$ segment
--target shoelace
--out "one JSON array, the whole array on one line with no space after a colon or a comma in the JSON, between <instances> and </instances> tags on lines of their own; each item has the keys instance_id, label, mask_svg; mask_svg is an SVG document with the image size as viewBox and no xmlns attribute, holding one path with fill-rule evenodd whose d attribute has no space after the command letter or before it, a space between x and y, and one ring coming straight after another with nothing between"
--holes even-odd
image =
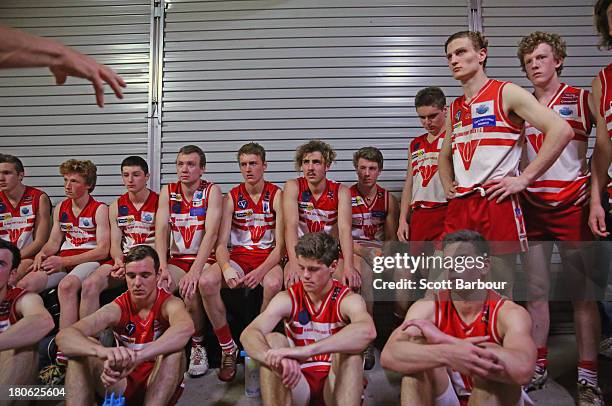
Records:
<instances>
[{"instance_id":1,"label":"shoelace","mask_svg":"<svg viewBox=\"0 0 612 406\"><path fill-rule=\"evenodd\" d=\"M199 346L194 346L192 349L193 356L194 362L192 363L196 364L200 364L202 360L202 352Z\"/></svg>"},{"instance_id":2,"label":"shoelace","mask_svg":"<svg viewBox=\"0 0 612 406\"><path fill-rule=\"evenodd\" d=\"M222 359L222 364L224 368L227 367L233 367L234 365L234 355L235 351L231 351L233 352L229 354L224 353Z\"/></svg>"}]
</instances>

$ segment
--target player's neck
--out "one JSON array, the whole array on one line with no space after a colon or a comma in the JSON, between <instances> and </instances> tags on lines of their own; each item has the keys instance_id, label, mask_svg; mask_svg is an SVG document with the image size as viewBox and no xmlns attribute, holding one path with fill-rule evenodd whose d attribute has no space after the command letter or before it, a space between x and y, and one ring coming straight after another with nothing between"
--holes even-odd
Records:
<instances>
[{"instance_id":1,"label":"player's neck","mask_svg":"<svg viewBox=\"0 0 612 406\"><path fill-rule=\"evenodd\" d=\"M245 184L245 188L248 194L252 197L260 195L262 192L265 184L265 180L262 177L257 183L253 184L251 184L247 182L243 183Z\"/></svg>"},{"instance_id":2,"label":"player's neck","mask_svg":"<svg viewBox=\"0 0 612 406\"><path fill-rule=\"evenodd\" d=\"M333 283L333 279L330 279L328 283L318 292L306 292L306 293L317 311L321 308L320 307L327 296L332 287Z\"/></svg>"},{"instance_id":3,"label":"player's neck","mask_svg":"<svg viewBox=\"0 0 612 406\"><path fill-rule=\"evenodd\" d=\"M153 290L150 294L145 297L141 298L134 298L130 292L130 298L139 316L141 312L145 312L147 314L153 307L157 298L157 290ZM141 318L145 318L142 315Z\"/></svg>"},{"instance_id":4,"label":"player's neck","mask_svg":"<svg viewBox=\"0 0 612 406\"><path fill-rule=\"evenodd\" d=\"M375 182L372 186L370 186L366 185L358 182L357 184L357 188L360 194L364 197L365 197L369 205L376 195L377 185Z\"/></svg>"},{"instance_id":5,"label":"player's neck","mask_svg":"<svg viewBox=\"0 0 612 406\"><path fill-rule=\"evenodd\" d=\"M78 209L83 210L89 201L90 197L90 193L85 193L84 195L76 199L72 199L72 202L73 208L76 206Z\"/></svg>"},{"instance_id":6,"label":"player's neck","mask_svg":"<svg viewBox=\"0 0 612 406\"><path fill-rule=\"evenodd\" d=\"M191 183L185 183L181 182L180 187L181 185L181 190L183 195L189 199L187 200L191 200L196 190L200 187L202 181L203 180L199 179L195 182Z\"/></svg>"},{"instance_id":7,"label":"player's neck","mask_svg":"<svg viewBox=\"0 0 612 406\"><path fill-rule=\"evenodd\" d=\"M487 292L479 289L480 290L456 290L452 291L452 300L454 306L462 320L469 322L473 321L476 316L480 313L482 309L487 296Z\"/></svg>"},{"instance_id":8,"label":"player's neck","mask_svg":"<svg viewBox=\"0 0 612 406\"><path fill-rule=\"evenodd\" d=\"M128 192L128 197L131 202L137 209L144 204L147 200L150 194L150 190L149 189L145 187L145 188L139 191L134 193L132 192Z\"/></svg>"},{"instance_id":9,"label":"player's neck","mask_svg":"<svg viewBox=\"0 0 612 406\"><path fill-rule=\"evenodd\" d=\"M320 196L325 190L327 183L327 179L325 176L322 180L317 183L312 183L309 181L307 181L310 192L316 197L316 196Z\"/></svg>"},{"instance_id":10,"label":"player's neck","mask_svg":"<svg viewBox=\"0 0 612 406\"><path fill-rule=\"evenodd\" d=\"M462 81L462 86L466 100L469 101L478 94L478 93L489 80L483 69L479 69L472 77L463 82Z\"/></svg>"},{"instance_id":11,"label":"player's neck","mask_svg":"<svg viewBox=\"0 0 612 406\"><path fill-rule=\"evenodd\" d=\"M25 185L21 183L19 183L16 187L12 189L5 192L5 196L10 200L13 205L16 205L21 199L25 191Z\"/></svg>"},{"instance_id":12,"label":"player's neck","mask_svg":"<svg viewBox=\"0 0 612 406\"><path fill-rule=\"evenodd\" d=\"M553 77L547 82L534 87L534 93L537 100L542 104L547 105L552 99L555 95L559 89L561 83L557 75L553 75Z\"/></svg>"},{"instance_id":13,"label":"player's neck","mask_svg":"<svg viewBox=\"0 0 612 406\"><path fill-rule=\"evenodd\" d=\"M443 133L444 132L444 128L442 128L434 135L430 134L432 133L427 132L427 137L426 135L427 140L430 144L437 140Z\"/></svg>"}]
</instances>

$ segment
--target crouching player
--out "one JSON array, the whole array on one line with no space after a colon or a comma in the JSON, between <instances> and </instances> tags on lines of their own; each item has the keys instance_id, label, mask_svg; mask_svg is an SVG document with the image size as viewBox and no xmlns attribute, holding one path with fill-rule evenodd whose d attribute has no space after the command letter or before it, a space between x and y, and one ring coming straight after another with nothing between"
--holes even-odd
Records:
<instances>
[{"instance_id":1,"label":"crouching player","mask_svg":"<svg viewBox=\"0 0 612 406\"><path fill-rule=\"evenodd\" d=\"M54 326L52 317L44 307L42 300L37 294L29 293L22 289L8 286L9 276L18 269L21 259L19 248L0 238L0 386L34 384L38 363L38 343Z\"/></svg>"},{"instance_id":2,"label":"crouching player","mask_svg":"<svg viewBox=\"0 0 612 406\"><path fill-rule=\"evenodd\" d=\"M485 279L490 267L488 242L478 233L467 229L446 235L443 240L445 257L463 260L465 264L472 262L474 266L462 272L451 270L447 281L451 283L452 289L437 291L432 298L421 299L411 306L406 315L405 321L390 337L381 354L381 363L384 367L404 374L401 389L401 400L403 405L523 405L532 403L520 387L530 381L536 358L536 348L531 336L531 319L525 309L506 299L494 290L488 289L457 288Z\"/></svg>"},{"instance_id":3,"label":"crouching player","mask_svg":"<svg viewBox=\"0 0 612 406\"><path fill-rule=\"evenodd\" d=\"M262 399L264 405L323 405L327 404L360 405L363 385L363 369L361 352L377 336L372 318L367 312L363 299L332 277L338 263L339 245L336 239L325 233L306 234L299 239L295 249L299 266L300 281L274 297L266 309L243 332L241 340L248 354L262 364L261 375ZM281 318L285 323L286 336L272 331Z\"/></svg>"},{"instance_id":4,"label":"crouching player","mask_svg":"<svg viewBox=\"0 0 612 406\"><path fill-rule=\"evenodd\" d=\"M102 396L107 390L126 397L126 405L174 405L181 395L183 375L186 369L186 357L184 348L194 331L194 325L182 301L166 291L157 287L160 271L158 254L150 246L142 245L131 249L124 259L128 291L94 313L60 332L57 338L58 346L70 359L66 376L67 394L67 405L93 404L95 394ZM105 329L111 327L121 346L110 348L104 347L92 338Z\"/></svg>"}]
</instances>

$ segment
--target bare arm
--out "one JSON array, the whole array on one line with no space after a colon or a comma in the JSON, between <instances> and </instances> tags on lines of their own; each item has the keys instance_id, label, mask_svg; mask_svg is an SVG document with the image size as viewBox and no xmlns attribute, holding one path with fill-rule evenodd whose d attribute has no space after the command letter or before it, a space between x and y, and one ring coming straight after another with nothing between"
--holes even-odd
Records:
<instances>
[{"instance_id":1,"label":"bare arm","mask_svg":"<svg viewBox=\"0 0 612 406\"><path fill-rule=\"evenodd\" d=\"M160 268L163 272L167 270L168 253L169 237L170 239L169 230L169 212L168 201L169 197L168 190L168 185L162 187L158 201L158 207L155 218L155 248L160 260Z\"/></svg>"},{"instance_id":2,"label":"bare arm","mask_svg":"<svg viewBox=\"0 0 612 406\"><path fill-rule=\"evenodd\" d=\"M48 67L55 77L57 84L64 84L68 76L73 76L83 78L92 82L96 96L97 103L101 108L104 104L104 82L110 85L118 98L123 98L122 87L126 86L125 81L110 68L97 62L92 58L51 39L34 36L23 31L0 25L0 68L39 67Z\"/></svg>"},{"instance_id":3,"label":"bare arm","mask_svg":"<svg viewBox=\"0 0 612 406\"><path fill-rule=\"evenodd\" d=\"M438 171L447 199L451 199L455 197L456 190L455 189L454 182L455 178L454 173L452 155L452 129L450 113L451 115L451 109L449 108L447 113L446 124L446 130L444 140L438 158Z\"/></svg>"},{"instance_id":4,"label":"bare arm","mask_svg":"<svg viewBox=\"0 0 612 406\"><path fill-rule=\"evenodd\" d=\"M10 349L18 349L37 345L41 339L45 337L54 327L54 320L45 308L42 299L37 294L31 293L26 293L16 301L15 308L17 313L23 317L19 320L0 335L0 352Z\"/></svg>"},{"instance_id":5,"label":"bare arm","mask_svg":"<svg viewBox=\"0 0 612 406\"><path fill-rule=\"evenodd\" d=\"M341 184L338 193L338 218L337 222L338 226L339 241L343 257L343 268L342 273L344 283L354 289L361 287L361 277L354 267L353 256L352 221L352 217L351 194L349 189Z\"/></svg>"},{"instance_id":6,"label":"bare arm","mask_svg":"<svg viewBox=\"0 0 612 406\"><path fill-rule=\"evenodd\" d=\"M231 265L229 264L230 256L227 247L230 237L234 207L233 199L230 192L223 199L223 208L215 254L217 261L223 272L227 268Z\"/></svg>"},{"instance_id":7,"label":"bare arm","mask_svg":"<svg viewBox=\"0 0 612 406\"><path fill-rule=\"evenodd\" d=\"M175 297L171 297L165 301L162 307L162 315L168 319L170 326L162 335L142 350L136 352L137 364L144 361L153 359L160 355L168 354L183 350L187 342L195 330L193 322L186 309L183 301Z\"/></svg>"},{"instance_id":8,"label":"bare arm","mask_svg":"<svg viewBox=\"0 0 612 406\"><path fill-rule=\"evenodd\" d=\"M35 257L32 267L34 271L40 271L44 270L42 264L45 259L56 254L59 250L64 239L64 234L61 230L59 221L60 203L54 208L53 219L53 223L50 235L48 240L39 252Z\"/></svg>"},{"instance_id":9,"label":"bare arm","mask_svg":"<svg viewBox=\"0 0 612 406\"><path fill-rule=\"evenodd\" d=\"M266 354L270 349L265 336L272 331L279 321L289 316L291 312L291 299L286 291L281 291L270 302L266 309L247 326L240 336L240 340L249 356L266 366Z\"/></svg>"},{"instance_id":10,"label":"bare arm","mask_svg":"<svg viewBox=\"0 0 612 406\"><path fill-rule=\"evenodd\" d=\"M412 165L412 160L410 150L408 151L408 162L405 180L401 195L399 219L397 236L400 241L408 241L409 237L409 224L411 211L413 182Z\"/></svg>"},{"instance_id":11,"label":"bare arm","mask_svg":"<svg viewBox=\"0 0 612 406\"><path fill-rule=\"evenodd\" d=\"M109 207L110 240L110 257L114 260L116 264L118 260L123 264L123 255L122 244L123 234L117 223L118 211L118 203L116 199Z\"/></svg>"},{"instance_id":12,"label":"bare arm","mask_svg":"<svg viewBox=\"0 0 612 406\"><path fill-rule=\"evenodd\" d=\"M298 238L298 224L299 218L297 201L298 195L298 186L296 181L292 179L286 182L283 191L283 198L282 196L285 231L285 240L287 253L289 261L297 261L295 250Z\"/></svg>"},{"instance_id":13,"label":"bare arm","mask_svg":"<svg viewBox=\"0 0 612 406\"><path fill-rule=\"evenodd\" d=\"M531 318L525 309L511 302L505 302L498 314L498 329L503 337L503 346L492 343L483 343L482 345L498 356L500 363L504 367L503 371L487 375L486 378L501 382L523 385L529 382L532 376L536 360L536 347L531 337Z\"/></svg>"},{"instance_id":14,"label":"bare arm","mask_svg":"<svg viewBox=\"0 0 612 406\"><path fill-rule=\"evenodd\" d=\"M105 329L115 325L120 319L121 315L121 311L118 305L112 302L104 306L94 313L80 320L71 326L60 331L57 336L57 345L66 356L72 357L95 356L104 359L106 354L106 348L89 338L96 335Z\"/></svg>"},{"instance_id":15,"label":"bare arm","mask_svg":"<svg viewBox=\"0 0 612 406\"><path fill-rule=\"evenodd\" d=\"M201 272L215 246L219 232L219 228L222 214L222 205L223 197L218 185L213 185L210 189L210 193L206 215L205 228L205 233L199 248L197 256L190 270L190 272L197 269L197 272Z\"/></svg>"},{"instance_id":16,"label":"bare arm","mask_svg":"<svg viewBox=\"0 0 612 406\"><path fill-rule=\"evenodd\" d=\"M97 208L95 216L96 226L96 248L93 249L80 254L68 257L62 257L62 263L64 268L78 265L79 264L87 262L98 261L98 262L107 258L109 253L110 239L108 208L104 203Z\"/></svg>"},{"instance_id":17,"label":"bare arm","mask_svg":"<svg viewBox=\"0 0 612 406\"><path fill-rule=\"evenodd\" d=\"M384 228L385 230L385 240L397 240L398 227L398 223L399 205L397 199L389 192L389 203L387 215Z\"/></svg>"},{"instance_id":18,"label":"bare arm","mask_svg":"<svg viewBox=\"0 0 612 406\"><path fill-rule=\"evenodd\" d=\"M51 226L51 218L50 214L51 206L49 198L44 192L40 197L38 211L35 215L34 234L33 242L21 250L21 254L22 258L33 258L42 248L47 241L49 237Z\"/></svg>"}]
</instances>

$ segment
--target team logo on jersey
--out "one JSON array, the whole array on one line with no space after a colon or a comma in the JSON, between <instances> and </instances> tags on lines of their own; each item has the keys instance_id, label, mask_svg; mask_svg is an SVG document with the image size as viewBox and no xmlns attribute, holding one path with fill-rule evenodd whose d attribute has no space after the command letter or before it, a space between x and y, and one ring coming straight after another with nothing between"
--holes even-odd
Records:
<instances>
[{"instance_id":1,"label":"team logo on jersey","mask_svg":"<svg viewBox=\"0 0 612 406\"><path fill-rule=\"evenodd\" d=\"M418 150L420 146L420 142L419 141L415 141L413 145L413 151L414 151Z\"/></svg>"},{"instance_id":2,"label":"team logo on jersey","mask_svg":"<svg viewBox=\"0 0 612 406\"><path fill-rule=\"evenodd\" d=\"M334 198L334 192L332 191L328 191L327 194L327 198L331 200L335 199Z\"/></svg>"},{"instance_id":3,"label":"team logo on jersey","mask_svg":"<svg viewBox=\"0 0 612 406\"><path fill-rule=\"evenodd\" d=\"M134 323L130 321L130 322L127 323L125 327L125 331L128 336L131 336L135 331L136 327Z\"/></svg>"},{"instance_id":4,"label":"team logo on jersey","mask_svg":"<svg viewBox=\"0 0 612 406\"><path fill-rule=\"evenodd\" d=\"M433 177L437 171L437 165L422 165L418 167L418 170L422 178L422 187L427 187Z\"/></svg>"},{"instance_id":5,"label":"team logo on jersey","mask_svg":"<svg viewBox=\"0 0 612 406\"><path fill-rule=\"evenodd\" d=\"M471 109L472 115L472 128L492 127L496 125L496 121L494 109L494 100L490 100L480 103L474 104Z\"/></svg>"},{"instance_id":6,"label":"team logo on jersey","mask_svg":"<svg viewBox=\"0 0 612 406\"><path fill-rule=\"evenodd\" d=\"M120 207L119 205L118 211L119 215L124 216L125 216L129 214L129 209L127 205L121 205Z\"/></svg>"},{"instance_id":7,"label":"team logo on jersey","mask_svg":"<svg viewBox=\"0 0 612 406\"><path fill-rule=\"evenodd\" d=\"M573 104L575 105L557 105L553 106L553 110L557 112L561 117L566 119L571 118L576 118L578 117L577 110L577 105Z\"/></svg>"},{"instance_id":8,"label":"team logo on jersey","mask_svg":"<svg viewBox=\"0 0 612 406\"><path fill-rule=\"evenodd\" d=\"M303 326L307 325L310 321L310 316L307 310L306 309L302 309L298 314L298 322Z\"/></svg>"},{"instance_id":9,"label":"team logo on jersey","mask_svg":"<svg viewBox=\"0 0 612 406\"><path fill-rule=\"evenodd\" d=\"M470 169L471 163L480 142L480 138L476 140L470 140L463 143L456 143L457 149L461 157L466 171Z\"/></svg>"},{"instance_id":10,"label":"team logo on jersey","mask_svg":"<svg viewBox=\"0 0 612 406\"><path fill-rule=\"evenodd\" d=\"M189 212L190 216L204 216L206 213L206 208L202 207L193 207L195 208L191 208Z\"/></svg>"},{"instance_id":11,"label":"team logo on jersey","mask_svg":"<svg viewBox=\"0 0 612 406\"><path fill-rule=\"evenodd\" d=\"M11 220L12 218L12 214L9 212L5 213L0 213L0 220L5 221Z\"/></svg>"},{"instance_id":12,"label":"team logo on jersey","mask_svg":"<svg viewBox=\"0 0 612 406\"><path fill-rule=\"evenodd\" d=\"M79 227L85 227L85 228L94 226L93 225L93 218L89 217L85 217L83 218L79 218Z\"/></svg>"},{"instance_id":13,"label":"team logo on jersey","mask_svg":"<svg viewBox=\"0 0 612 406\"><path fill-rule=\"evenodd\" d=\"M4 212L6 209L6 205L4 203L0 202L0 212Z\"/></svg>"},{"instance_id":14,"label":"team logo on jersey","mask_svg":"<svg viewBox=\"0 0 612 406\"><path fill-rule=\"evenodd\" d=\"M60 230L64 232L71 231L73 228L73 224L71 223L60 223Z\"/></svg>"},{"instance_id":15,"label":"team logo on jersey","mask_svg":"<svg viewBox=\"0 0 612 406\"><path fill-rule=\"evenodd\" d=\"M312 193L308 190L306 190L301 193L301 200L305 202L310 201L312 196Z\"/></svg>"},{"instance_id":16,"label":"team logo on jersey","mask_svg":"<svg viewBox=\"0 0 612 406\"><path fill-rule=\"evenodd\" d=\"M248 205L248 201L244 199L240 199L241 195L240 197L239 195L239 200L237 202L237 206L241 209L246 209L247 205Z\"/></svg>"},{"instance_id":17,"label":"team logo on jersey","mask_svg":"<svg viewBox=\"0 0 612 406\"><path fill-rule=\"evenodd\" d=\"M269 214L271 212L270 207L269 200L264 200L262 203L262 210L265 214Z\"/></svg>"},{"instance_id":18,"label":"team logo on jersey","mask_svg":"<svg viewBox=\"0 0 612 406\"><path fill-rule=\"evenodd\" d=\"M544 134L542 133L538 133L536 134L531 134L527 135L527 139L533 148L536 153L538 153L542 145L544 138Z\"/></svg>"},{"instance_id":19,"label":"team logo on jersey","mask_svg":"<svg viewBox=\"0 0 612 406\"><path fill-rule=\"evenodd\" d=\"M177 202L173 204L172 209L173 213L179 214L181 211L181 204Z\"/></svg>"},{"instance_id":20,"label":"team logo on jersey","mask_svg":"<svg viewBox=\"0 0 612 406\"><path fill-rule=\"evenodd\" d=\"M356 206L363 205L364 203L364 201L362 197L361 196L357 196L353 198L352 197L351 202L352 206Z\"/></svg>"},{"instance_id":21,"label":"team logo on jersey","mask_svg":"<svg viewBox=\"0 0 612 406\"><path fill-rule=\"evenodd\" d=\"M248 228L249 231L251 236L251 239L254 244L258 244L262 238L265 234L266 228L262 226L257 225L249 225Z\"/></svg>"},{"instance_id":22,"label":"team logo on jersey","mask_svg":"<svg viewBox=\"0 0 612 406\"><path fill-rule=\"evenodd\" d=\"M154 221L154 212L150 212L142 211L141 214L141 221L145 223L152 224Z\"/></svg>"},{"instance_id":23,"label":"team logo on jersey","mask_svg":"<svg viewBox=\"0 0 612 406\"><path fill-rule=\"evenodd\" d=\"M118 226L126 226L131 224L135 222L135 219L133 215L129 215L131 216L127 216L119 217L117 218L117 222Z\"/></svg>"},{"instance_id":24,"label":"team logo on jersey","mask_svg":"<svg viewBox=\"0 0 612 406\"><path fill-rule=\"evenodd\" d=\"M63 222L67 222L69 217L68 214L69 213L63 212L60 215L60 221Z\"/></svg>"},{"instance_id":25,"label":"team logo on jersey","mask_svg":"<svg viewBox=\"0 0 612 406\"><path fill-rule=\"evenodd\" d=\"M22 206L20 211L22 216L23 214L24 216L33 214L33 210L32 205L27 205L29 206Z\"/></svg>"},{"instance_id":26,"label":"team logo on jersey","mask_svg":"<svg viewBox=\"0 0 612 406\"><path fill-rule=\"evenodd\" d=\"M457 112L455 114L454 118L456 122L460 121L461 117L461 110L457 110Z\"/></svg>"},{"instance_id":27,"label":"team logo on jersey","mask_svg":"<svg viewBox=\"0 0 612 406\"><path fill-rule=\"evenodd\" d=\"M203 191L201 190L196 190L193 197L193 200L202 200L203 198Z\"/></svg>"}]
</instances>

